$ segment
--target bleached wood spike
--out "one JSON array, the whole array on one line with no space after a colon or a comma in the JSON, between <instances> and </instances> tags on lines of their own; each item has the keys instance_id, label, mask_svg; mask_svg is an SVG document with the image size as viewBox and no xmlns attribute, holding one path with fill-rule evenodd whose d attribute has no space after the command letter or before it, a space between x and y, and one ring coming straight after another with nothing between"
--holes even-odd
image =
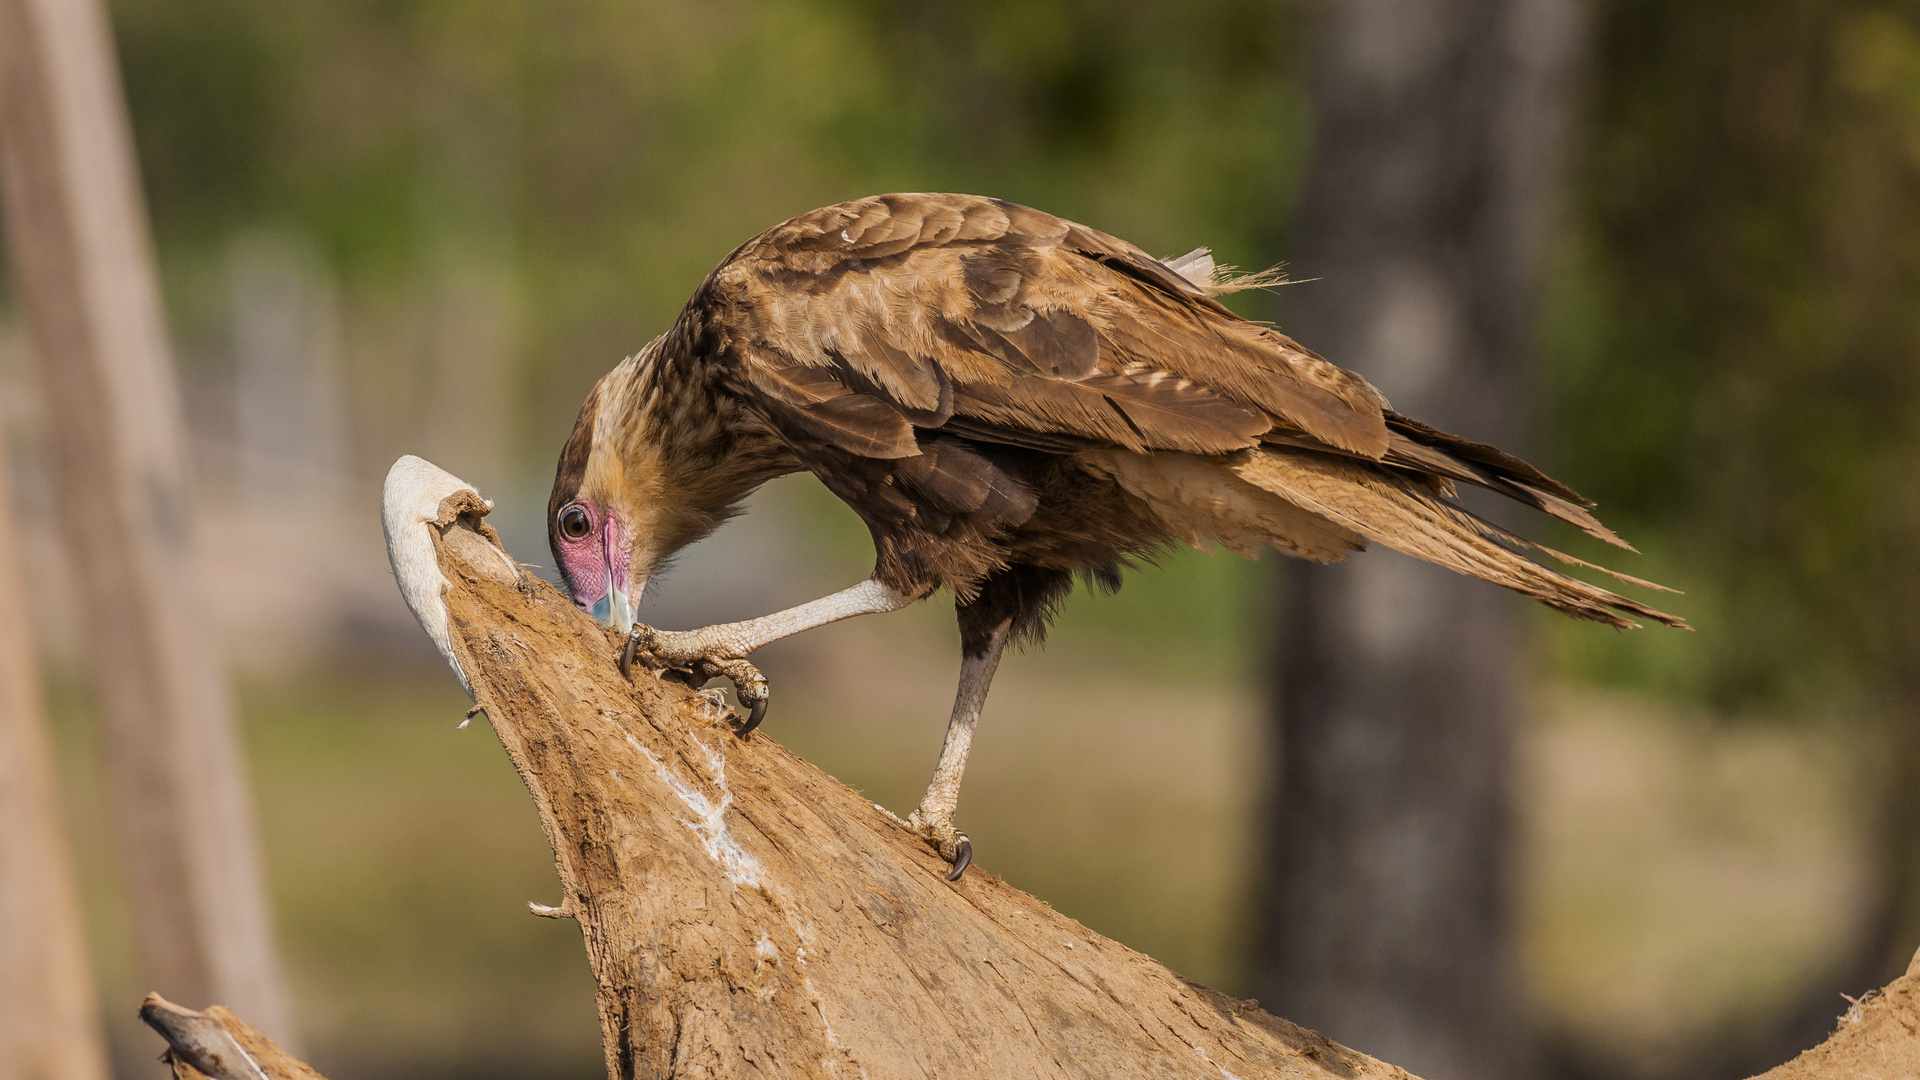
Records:
<instances>
[{"instance_id":1,"label":"bleached wood spike","mask_svg":"<svg viewBox=\"0 0 1920 1080\"><path fill-rule=\"evenodd\" d=\"M416 455L404 455L393 464L383 486L383 526L390 564L405 602L471 697L471 683L454 655L449 634L445 596L449 584L441 570L435 552L433 530L451 524L460 511L456 508L444 508L449 499L467 492L485 513L493 508L471 485ZM518 568L506 554L493 547L509 577L518 575Z\"/></svg>"}]
</instances>

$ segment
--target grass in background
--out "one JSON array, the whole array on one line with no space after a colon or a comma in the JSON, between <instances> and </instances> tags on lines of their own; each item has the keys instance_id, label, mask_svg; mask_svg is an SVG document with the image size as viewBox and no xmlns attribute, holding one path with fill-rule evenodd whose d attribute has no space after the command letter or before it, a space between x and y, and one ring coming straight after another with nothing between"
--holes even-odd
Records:
<instances>
[{"instance_id":1,"label":"grass in background","mask_svg":"<svg viewBox=\"0 0 1920 1080\"><path fill-rule=\"evenodd\" d=\"M332 1080L387 1078L592 1077L602 1073L591 979L576 924L531 916L526 902L557 903L560 888L530 800L484 720L457 731L467 700L446 671L359 666L246 689L242 702L269 883L309 1059ZM135 965L124 883L118 877L95 743L71 682L63 680L53 698L65 793L80 861L100 994L119 1076L157 1076L151 1060L162 1044L133 1017L146 987Z\"/></svg>"}]
</instances>

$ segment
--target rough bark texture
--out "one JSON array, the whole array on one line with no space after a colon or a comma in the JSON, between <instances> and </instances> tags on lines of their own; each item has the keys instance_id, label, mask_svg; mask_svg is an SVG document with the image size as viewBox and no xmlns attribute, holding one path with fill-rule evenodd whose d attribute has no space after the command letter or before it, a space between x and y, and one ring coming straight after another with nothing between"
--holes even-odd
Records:
<instances>
[{"instance_id":1,"label":"rough bark texture","mask_svg":"<svg viewBox=\"0 0 1920 1080\"><path fill-rule=\"evenodd\" d=\"M1837 1029L1825 1042L1754 1080L1908 1080L1920 1074L1920 957L1917 953L1906 974L1882 990L1868 994L1839 1019ZM177 1080L323 1080L318 1073L292 1057L221 1006L211 1006L204 1014L183 1009L150 994L140 1015L169 1042L167 1056ZM1143 1061L1140 1068L1119 1075L1171 1075ZM1374 1075L1370 1072L1339 1072L1339 1062L1328 1061L1331 1070L1344 1077ZM968 1075L996 1075L983 1070Z\"/></svg>"},{"instance_id":2,"label":"rough bark texture","mask_svg":"<svg viewBox=\"0 0 1920 1080\"><path fill-rule=\"evenodd\" d=\"M1339 1039L1440 1080L1501 1080L1526 1071L1524 1016L1515 989L1508 850L1517 604L1481 584L1378 551L1340 567L1290 566L1281 603L1277 714L1281 769L1272 827L1259 996L1270 1005ZM1531 283L1566 117L1567 74L1582 32L1578 0L1331 0L1323 6L1316 69L1317 157L1298 219L1292 271L1303 277L1286 330L1374 381L1401 410L1468 437L1510 447L1524 443Z\"/></svg>"},{"instance_id":3,"label":"rough bark texture","mask_svg":"<svg viewBox=\"0 0 1920 1080\"><path fill-rule=\"evenodd\" d=\"M716 697L642 671L630 684L615 667L617 641L548 585L515 568L481 518L489 507L470 487L417 459L403 459L387 481L388 548L404 595L476 696L529 789L557 858L563 903L534 913L579 920L594 974L610 1077L1151 1077L1412 1080L1406 1072L1183 979L1146 957L1097 936L977 867L958 883L945 882L946 865L897 819L760 734L741 740ZM1888 1080L1911 1077L1920 1058L1920 956L1905 977L1851 1011L1828 1044L1768 1075L1769 1080ZM140 1015L167 1040L176 1080L320 1080L319 1076L219 1006L197 1014L150 995Z\"/></svg>"},{"instance_id":4,"label":"rough bark texture","mask_svg":"<svg viewBox=\"0 0 1920 1080\"><path fill-rule=\"evenodd\" d=\"M530 791L555 852L564 899L554 913L579 920L595 978L611 1077L1191 1077L1404 1078L1408 1075L1244 1003L1192 984L1149 958L1098 936L975 865L958 884L945 881L947 865L901 822L760 733L742 741L716 698L637 669L631 685L616 669L619 641L547 584L526 574L507 581L496 550L472 527L470 492L446 495L435 532L453 655ZM396 557L405 584L418 565Z\"/></svg>"},{"instance_id":5,"label":"rough bark texture","mask_svg":"<svg viewBox=\"0 0 1920 1080\"><path fill-rule=\"evenodd\" d=\"M1843 1077L1852 1080L1906 1080L1920 1075L1920 953L1916 953L1904 975L1881 990L1867 994L1841 1016L1837 1030L1822 1044L1763 1074L1755 1080L1824 1080Z\"/></svg>"},{"instance_id":6,"label":"rough bark texture","mask_svg":"<svg viewBox=\"0 0 1920 1080\"><path fill-rule=\"evenodd\" d=\"M4 442L0 440L0 1080L105 1080L107 1071L85 945L78 894L59 799L21 573L22 568L14 538Z\"/></svg>"},{"instance_id":7,"label":"rough bark texture","mask_svg":"<svg viewBox=\"0 0 1920 1080\"><path fill-rule=\"evenodd\" d=\"M105 752L128 882L140 900L135 915L144 972L166 991L194 1001L217 997L241 1006L284 1041L292 1035L256 850L252 813L224 661L202 616L186 442L134 158L107 22L100 0L0 0L0 184L14 287L24 310L50 413L46 427L64 538L73 555L91 658L87 671L103 718Z\"/></svg>"}]
</instances>

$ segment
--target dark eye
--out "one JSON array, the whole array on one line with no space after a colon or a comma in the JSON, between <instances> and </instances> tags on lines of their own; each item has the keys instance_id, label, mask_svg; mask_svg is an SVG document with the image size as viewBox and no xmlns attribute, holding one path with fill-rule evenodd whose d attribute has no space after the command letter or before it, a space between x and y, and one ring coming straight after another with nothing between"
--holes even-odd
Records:
<instances>
[{"instance_id":1,"label":"dark eye","mask_svg":"<svg viewBox=\"0 0 1920 1080\"><path fill-rule=\"evenodd\" d=\"M562 510L558 517L558 526L563 536L576 540L586 537L591 531L592 525L590 516L579 504L573 504Z\"/></svg>"}]
</instances>

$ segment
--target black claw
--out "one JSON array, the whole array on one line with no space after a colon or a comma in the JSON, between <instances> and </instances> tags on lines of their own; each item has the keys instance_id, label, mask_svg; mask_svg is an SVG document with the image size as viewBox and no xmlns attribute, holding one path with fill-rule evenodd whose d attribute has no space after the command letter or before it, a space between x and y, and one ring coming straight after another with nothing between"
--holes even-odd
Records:
<instances>
[{"instance_id":1,"label":"black claw","mask_svg":"<svg viewBox=\"0 0 1920 1080\"><path fill-rule=\"evenodd\" d=\"M970 864L973 852L970 840L963 836L958 843L958 852L953 866L947 876L948 882L955 882L959 880Z\"/></svg>"},{"instance_id":2,"label":"black claw","mask_svg":"<svg viewBox=\"0 0 1920 1080\"><path fill-rule=\"evenodd\" d=\"M749 736L763 721L767 708L769 698L764 696L752 702L746 723L738 730L738 735L743 738Z\"/></svg>"},{"instance_id":3,"label":"black claw","mask_svg":"<svg viewBox=\"0 0 1920 1080\"><path fill-rule=\"evenodd\" d=\"M619 669L624 678L631 680L631 667L637 651L638 637L634 635L630 635L622 654L619 664Z\"/></svg>"}]
</instances>

